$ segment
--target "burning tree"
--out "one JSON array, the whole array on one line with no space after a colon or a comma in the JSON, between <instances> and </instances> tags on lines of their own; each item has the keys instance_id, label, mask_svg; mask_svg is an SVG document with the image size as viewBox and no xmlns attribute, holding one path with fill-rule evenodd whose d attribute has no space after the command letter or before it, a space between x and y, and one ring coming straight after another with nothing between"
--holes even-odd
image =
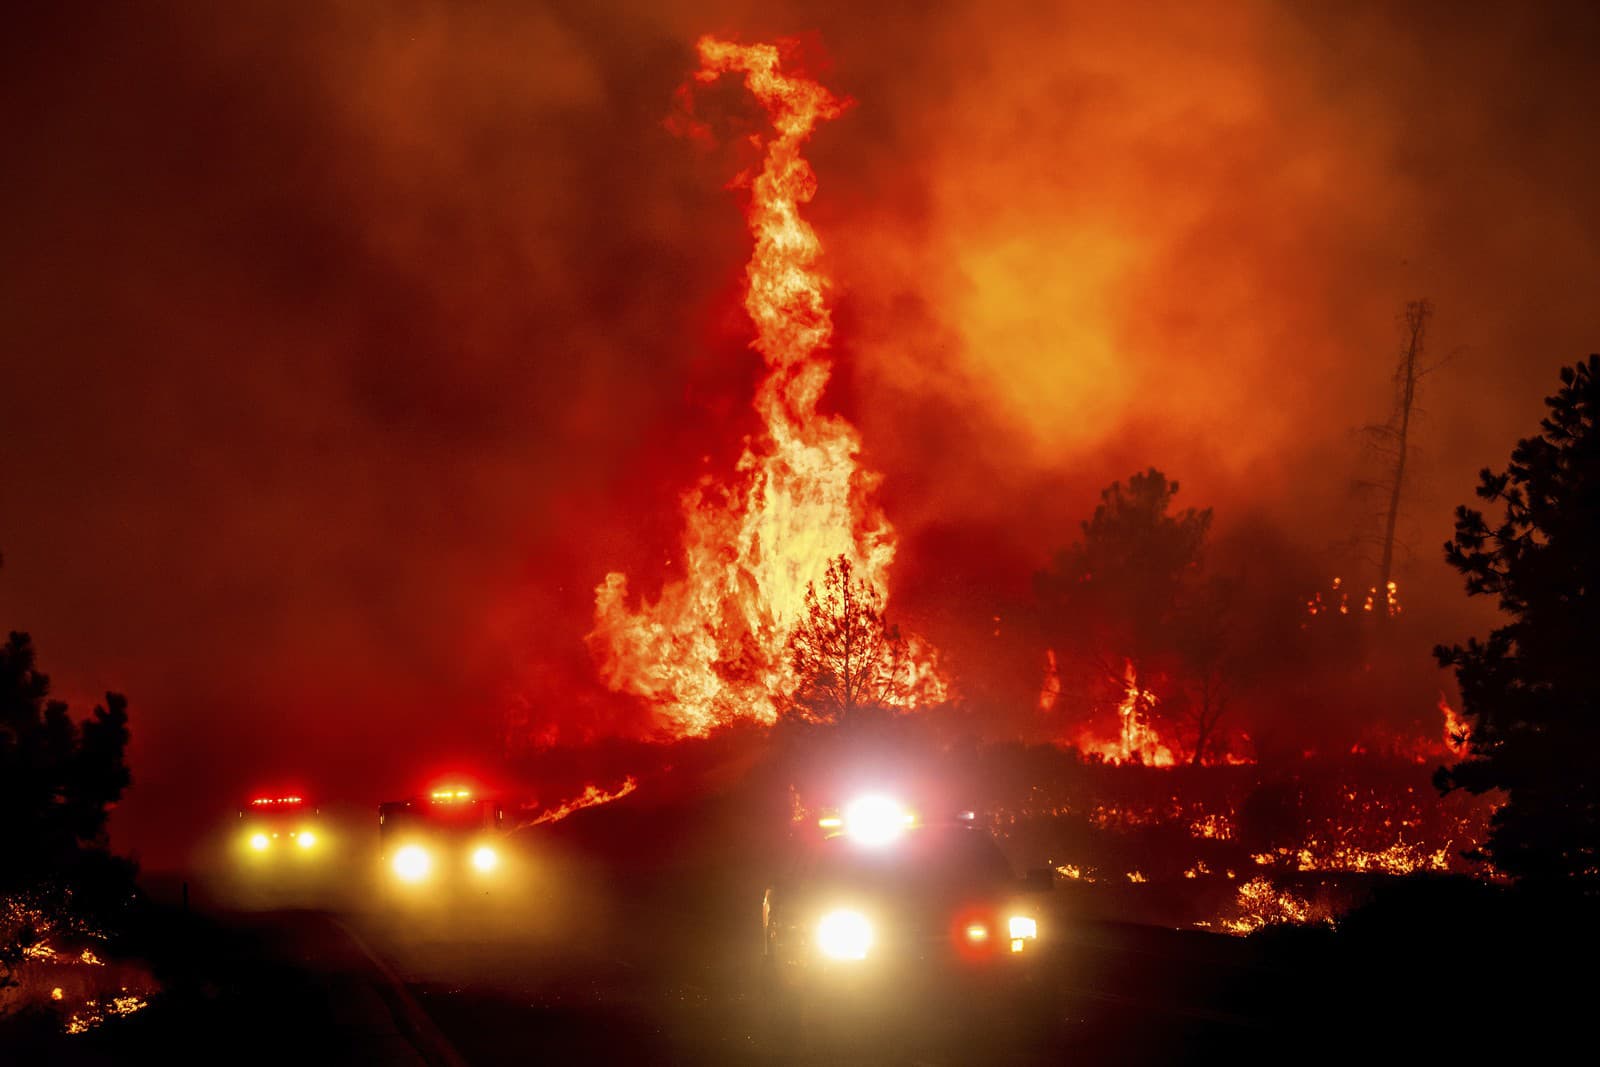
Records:
<instances>
[{"instance_id":1,"label":"burning tree","mask_svg":"<svg viewBox=\"0 0 1600 1067\"><path fill-rule=\"evenodd\" d=\"M1180 486L1154 467L1105 489L1092 518L1082 524L1083 538L1058 553L1050 568L1036 576L1035 588L1044 628L1054 646L1058 694L1074 681L1075 696L1091 706L1106 704L1114 695L1119 710L1122 758L1169 763L1175 757L1156 742L1150 728L1157 700L1156 682L1170 679L1182 670L1181 632L1186 610L1198 590L1201 553L1212 519L1211 509L1168 512ZM1216 724L1207 726L1208 739Z\"/></svg>"},{"instance_id":2,"label":"burning tree","mask_svg":"<svg viewBox=\"0 0 1600 1067\"><path fill-rule=\"evenodd\" d=\"M862 709L904 707L927 702L926 695L919 693L918 670L897 627L885 621L882 595L869 583L855 576L849 556L841 555L829 562L820 594L814 581L808 586L805 598L806 612L790 636L790 648L799 685L793 697L794 707L807 718L845 722Z\"/></svg>"},{"instance_id":3,"label":"burning tree","mask_svg":"<svg viewBox=\"0 0 1600 1067\"><path fill-rule=\"evenodd\" d=\"M881 477L860 463L860 434L845 418L818 410L833 365L828 352L832 325L819 238L800 210L816 193L816 177L800 151L818 124L842 115L849 104L818 83L783 69L783 49L771 44L741 45L706 37L699 42L698 84L709 84L726 75L739 76L772 121L760 172L751 181L747 215L755 245L746 275L745 308L756 331L752 343L768 367L753 399L762 429L748 440L732 480L721 484L711 479L684 495L683 575L665 585L655 600L634 604L624 572L610 572L596 589L595 627L588 639L607 685L648 701L665 729L677 736L698 736L742 720L771 724L798 684L788 650L791 635L808 614L807 585L842 555L878 598L885 597L898 537L873 495ZM912 638L906 645L932 675L932 655Z\"/></svg>"},{"instance_id":4,"label":"burning tree","mask_svg":"<svg viewBox=\"0 0 1600 1067\"><path fill-rule=\"evenodd\" d=\"M1442 790L1464 789L1474 794L1503 789L1508 800L1496 813L1482 851L1500 870L1524 880L1545 883L1575 881L1587 892L1600 891L1600 792L1593 763L1600 736L1600 676L1593 667L1595 634L1600 632L1600 417L1600 354L1561 371L1562 388L1548 399L1540 435L1519 441L1504 472L1483 471L1477 496L1504 507L1503 519L1492 528L1482 512L1463 505L1457 508L1454 538L1444 546L1447 561L1465 576L1468 595L1493 595L1510 620L1485 639L1435 649L1441 665L1454 667L1469 728L1464 739L1470 757L1438 772L1436 782Z\"/></svg>"}]
</instances>

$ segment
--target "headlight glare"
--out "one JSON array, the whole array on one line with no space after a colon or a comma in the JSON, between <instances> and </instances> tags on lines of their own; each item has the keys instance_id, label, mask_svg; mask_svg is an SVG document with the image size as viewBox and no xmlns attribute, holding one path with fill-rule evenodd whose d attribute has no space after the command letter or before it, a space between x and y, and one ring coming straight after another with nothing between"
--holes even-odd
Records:
<instances>
[{"instance_id":1,"label":"headlight glare","mask_svg":"<svg viewBox=\"0 0 1600 1067\"><path fill-rule=\"evenodd\" d=\"M417 845L408 845L399 849L395 854L393 861L393 869L397 877L406 882L418 882L427 877L431 870L432 858L425 849Z\"/></svg>"},{"instance_id":2,"label":"headlight glare","mask_svg":"<svg viewBox=\"0 0 1600 1067\"><path fill-rule=\"evenodd\" d=\"M874 847L886 845L898 839L915 818L897 802L885 796L871 795L857 799L848 806L844 814L844 825L848 834L858 843Z\"/></svg>"},{"instance_id":3,"label":"headlight glare","mask_svg":"<svg viewBox=\"0 0 1600 1067\"><path fill-rule=\"evenodd\" d=\"M475 849L471 856L471 862L473 867L480 872L487 873L493 871L499 865L500 859L495 849L486 845Z\"/></svg>"},{"instance_id":4,"label":"headlight glare","mask_svg":"<svg viewBox=\"0 0 1600 1067\"><path fill-rule=\"evenodd\" d=\"M249 840L250 847L257 851L262 851L268 848L269 844L269 838L263 833L258 832L252 835Z\"/></svg>"},{"instance_id":5,"label":"headlight glare","mask_svg":"<svg viewBox=\"0 0 1600 1067\"><path fill-rule=\"evenodd\" d=\"M839 960L859 960L865 958L873 942L873 934L870 922L859 912L841 909L830 912L823 917L817 929L817 945L822 954L829 958Z\"/></svg>"},{"instance_id":6,"label":"headlight glare","mask_svg":"<svg viewBox=\"0 0 1600 1067\"><path fill-rule=\"evenodd\" d=\"M1037 937L1037 921L1033 917L1023 916L1011 916L1008 922L1008 931L1011 939L1032 939Z\"/></svg>"}]
</instances>

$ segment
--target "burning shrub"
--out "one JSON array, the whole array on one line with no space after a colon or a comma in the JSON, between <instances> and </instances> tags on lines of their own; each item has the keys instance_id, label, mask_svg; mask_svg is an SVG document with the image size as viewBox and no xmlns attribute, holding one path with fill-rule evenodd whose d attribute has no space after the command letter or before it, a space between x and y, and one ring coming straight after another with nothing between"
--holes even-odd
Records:
<instances>
[{"instance_id":1,"label":"burning shrub","mask_svg":"<svg viewBox=\"0 0 1600 1067\"><path fill-rule=\"evenodd\" d=\"M1292 924L1301 925L1317 922L1332 923L1333 919L1324 907L1318 906L1291 890L1279 887L1266 877L1258 876L1239 886L1236 901L1237 915L1219 923L1222 929L1239 934L1249 934L1270 925Z\"/></svg>"}]
</instances>

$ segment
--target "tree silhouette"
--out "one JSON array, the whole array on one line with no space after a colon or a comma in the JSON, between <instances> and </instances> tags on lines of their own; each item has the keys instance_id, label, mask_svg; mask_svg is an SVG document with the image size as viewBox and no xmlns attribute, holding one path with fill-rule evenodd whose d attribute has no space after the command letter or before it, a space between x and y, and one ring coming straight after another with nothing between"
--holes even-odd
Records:
<instances>
[{"instance_id":1,"label":"tree silhouette","mask_svg":"<svg viewBox=\"0 0 1600 1067\"><path fill-rule=\"evenodd\" d=\"M1182 679L1183 699L1180 719L1190 738L1191 764L1198 766L1215 754L1225 739L1220 726L1231 705L1240 646L1236 582L1229 578L1213 577L1195 584L1176 614L1174 639L1178 669Z\"/></svg>"},{"instance_id":2,"label":"tree silhouette","mask_svg":"<svg viewBox=\"0 0 1600 1067\"><path fill-rule=\"evenodd\" d=\"M1126 667L1131 662L1142 686L1148 686L1162 667L1178 670L1179 630L1185 600L1197 586L1202 550L1212 519L1211 509L1169 511L1180 485L1152 467L1104 490L1092 518L1082 524L1082 538L1057 553L1050 567L1035 577L1035 590L1045 636L1055 643L1064 674L1077 674L1086 690L1120 696L1126 689Z\"/></svg>"},{"instance_id":3,"label":"tree silhouette","mask_svg":"<svg viewBox=\"0 0 1600 1067\"><path fill-rule=\"evenodd\" d=\"M815 582L809 583L805 599L806 611L790 637L790 650L799 685L792 699L796 709L803 716L825 721L845 721L862 709L908 706L915 695L906 643L896 627L885 622L881 593L866 581L855 577L850 559L842 554L828 563L820 593Z\"/></svg>"},{"instance_id":4,"label":"tree silhouette","mask_svg":"<svg viewBox=\"0 0 1600 1067\"><path fill-rule=\"evenodd\" d=\"M1600 629L1600 355L1561 370L1562 389L1548 399L1540 435L1519 441L1504 472L1482 471L1477 496L1504 507L1503 518L1492 528L1482 512L1463 505L1457 509L1454 538L1444 546L1447 561L1465 576L1468 595L1493 595L1510 621L1480 640L1435 649L1440 665L1454 667L1470 729L1467 759L1437 773L1436 782L1443 791L1461 788L1475 794L1503 789L1507 802L1496 812L1483 853L1495 866L1527 883L1576 883L1590 893L1600 889L1600 680L1595 664L1596 637Z\"/></svg>"},{"instance_id":5,"label":"tree silhouette","mask_svg":"<svg viewBox=\"0 0 1600 1067\"><path fill-rule=\"evenodd\" d=\"M131 782L124 755L129 735L125 698L113 693L81 723L73 722L65 703L49 699L49 678L36 670L34 650L28 635L14 632L0 649L0 858L0 892L22 889L47 881L70 880L87 870L105 870L94 858L104 856L108 811Z\"/></svg>"},{"instance_id":6,"label":"tree silhouette","mask_svg":"<svg viewBox=\"0 0 1600 1067\"><path fill-rule=\"evenodd\" d=\"M1377 550L1377 584L1370 588L1378 595L1386 595L1395 570L1395 549L1400 546L1398 533L1406 498L1410 494L1408 467L1416 448L1412 438L1416 417L1422 414L1418 401L1423 380L1445 362L1424 363L1428 324L1434 310L1432 302L1424 298L1407 302L1400 317L1401 347L1393 376L1394 396L1390 415L1384 423L1365 426L1362 432L1370 458L1380 471L1374 479L1357 483L1356 489L1382 496L1382 508L1370 518L1380 527L1375 533L1364 530L1355 537L1356 543ZM1373 614L1373 618L1389 618L1389 612Z\"/></svg>"}]
</instances>

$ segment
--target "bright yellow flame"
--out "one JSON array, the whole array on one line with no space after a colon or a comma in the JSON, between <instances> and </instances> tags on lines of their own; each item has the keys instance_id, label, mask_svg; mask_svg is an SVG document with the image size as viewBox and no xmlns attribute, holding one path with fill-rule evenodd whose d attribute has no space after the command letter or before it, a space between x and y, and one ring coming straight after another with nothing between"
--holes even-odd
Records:
<instances>
[{"instance_id":1,"label":"bright yellow flame","mask_svg":"<svg viewBox=\"0 0 1600 1067\"><path fill-rule=\"evenodd\" d=\"M473 853L471 857L471 863L478 871L487 873L493 870L498 866L500 861L497 852L490 846L480 846Z\"/></svg>"},{"instance_id":2,"label":"bright yellow flame","mask_svg":"<svg viewBox=\"0 0 1600 1067\"><path fill-rule=\"evenodd\" d=\"M827 957L839 960L860 960L865 958L873 942L873 934L869 921L859 912L841 909L829 913L822 918L817 931L817 943L820 950Z\"/></svg>"},{"instance_id":3,"label":"bright yellow flame","mask_svg":"<svg viewBox=\"0 0 1600 1067\"><path fill-rule=\"evenodd\" d=\"M258 852L267 849L269 845L269 839L264 833L255 833L249 840L250 847Z\"/></svg>"},{"instance_id":4,"label":"bright yellow flame","mask_svg":"<svg viewBox=\"0 0 1600 1067\"><path fill-rule=\"evenodd\" d=\"M316 838L313 832L305 829L296 835L296 843L303 849L310 849L316 842Z\"/></svg>"},{"instance_id":5,"label":"bright yellow flame","mask_svg":"<svg viewBox=\"0 0 1600 1067\"><path fill-rule=\"evenodd\" d=\"M625 572L610 572L595 590L595 627L588 640L608 687L647 699L678 735L699 736L743 718L770 725L801 681L788 643L807 615L808 588L841 556L876 598L888 602L888 574L897 546L896 533L874 498L879 476L861 465L861 435L842 415L817 410L832 369L829 280L820 265L821 241L801 212L816 192L816 177L801 151L819 122L841 115L848 104L819 84L782 69L779 46L701 39L699 83L738 74L772 120L774 135L756 141L766 149L763 166L750 178L747 217L755 245L746 271L745 308L756 331L751 344L768 366L753 398L761 429L749 435L733 481L706 479L680 497L685 524L680 578L663 586L657 598L635 606ZM948 689L929 647L913 636L897 673L895 705L908 709L944 701ZM735 660L742 665L736 673L722 668Z\"/></svg>"},{"instance_id":6,"label":"bright yellow flame","mask_svg":"<svg viewBox=\"0 0 1600 1067\"><path fill-rule=\"evenodd\" d=\"M1011 916L1008 921L1008 931L1012 940L1037 938L1037 920L1027 916Z\"/></svg>"},{"instance_id":7,"label":"bright yellow flame","mask_svg":"<svg viewBox=\"0 0 1600 1067\"><path fill-rule=\"evenodd\" d=\"M974 942L983 942L987 940L989 935L987 927L981 924L972 924L967 927L965 932L968 940Z\"/></svg>"},{"instance_id":8,"label":"bright yellow flame","mask_svg":"<svg viewBox=\"0 0 1600 1067\"><path fill-rule=\"evenodd\" d=\"M64 996L64 990L60 987L54 987L52 990L50 995L52 1000L61 1001Z\"/></svg>"},{"instance_id":9,"label":"bright yellow flame","mask_svg":"<svg viewBox=\"0 0 1600 1067\"><path fill-rule=\"evenodd\" d=\"M1023 939L1015 938L1010 941L1010 950L1013 954L1023 952L1025 943Z\"/></svg>"},{"instance_id":10,"label":"bright yellow flame","mask_svg":"<svg viewBox=\"0 0 1600 1067\"><path fill-rule=\"evenodd\" d=\"M393 871L403 881L414 883L425 879L431 871L432 858L425 849L417 845L407 845L398 850L393 861Z\"/></svg>"}]
</instances>

